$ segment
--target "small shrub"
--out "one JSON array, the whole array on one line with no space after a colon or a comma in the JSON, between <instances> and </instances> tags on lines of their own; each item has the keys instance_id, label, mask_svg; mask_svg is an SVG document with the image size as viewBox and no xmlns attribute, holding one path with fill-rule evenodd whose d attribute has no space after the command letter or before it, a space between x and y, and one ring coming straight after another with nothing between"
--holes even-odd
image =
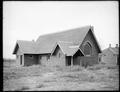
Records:
<instances>
[{"instance_id":1,"label":"small shrub","mask_svg":"<svg viewBox=\"0 0 120 92\"><path fill-rule=\"evenodd\" d=\"M118 67L116 66L108 66L107 69L116 69Z\"/></svg>"},{"instance_id":2,"label":"small shrub","mask_svg":"<svg viewBox=\"0 0 120 92\"><path fill-rule=\"evenodd\" d=\"M77 66L73 66L75 67L71 67L71 71L79 71L83 70L83 67Z\"/></svg>"},{"instance_id":3,"label":"small shrub","mask_svg":"<svg viewBox=\"0 0 120 92\"><path fill-rule=\"evenodd\" d=\"M45 86L42 84L40 84L35 87L37 88L41 88Z\"/></svg>"},{"instance_id":4,"label":"small shrub","mask_svg":"<svg viewBox=\"0 0 120 92\"><path fill-rule=\"evenodd\" d=\"M28 86L23 86L22 88L14 90L15 91L22 91L30 89Z\"/></svg>"}]
</instances>

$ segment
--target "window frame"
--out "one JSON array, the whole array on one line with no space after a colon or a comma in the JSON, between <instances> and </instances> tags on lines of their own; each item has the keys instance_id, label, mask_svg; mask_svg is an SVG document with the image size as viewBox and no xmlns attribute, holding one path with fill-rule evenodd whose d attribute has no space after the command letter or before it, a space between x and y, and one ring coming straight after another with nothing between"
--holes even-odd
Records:
<instances>
[{"instance_id":1,"label":"window frame","mask_svg":"<svg viewBox=\"0 0 120 92\"><path fill-rule=\"evenodd\" d=\"M61 53L59 53L58 55L59 59L61 57Z\"/></svg>"},{"instance_id":2,"label":"window frame","mask_svg":"<svg viewBox=\"0 0 120 92\"><path fill-rule=\"evenodd\" d=\"M29 55L29 58L33 59L33 55Z\"/></svg>"},{"instance_id":3,"label":"window frame","mask_svg":"<svg viewBox=\"0 0 120 92\"><path fill-rule=\"evenodd\" d=\"M47 55L47 61L50 60L50 55Z\"/></svg>"},{"instance_id":4,"label":"window frame","mask_svg":"<svg viewBox=\"0 0 120 92\"><path fill-rule=\"evenodd\" d=\"M91 56L92 54L92 43L91 45L90 41L86 41L84 44L83 50L84 49L83 52L84 50L85 56ZM85 46L88 45L90 49L90 54L86 54L85 52Z\"/></svg>"}]
</instances>

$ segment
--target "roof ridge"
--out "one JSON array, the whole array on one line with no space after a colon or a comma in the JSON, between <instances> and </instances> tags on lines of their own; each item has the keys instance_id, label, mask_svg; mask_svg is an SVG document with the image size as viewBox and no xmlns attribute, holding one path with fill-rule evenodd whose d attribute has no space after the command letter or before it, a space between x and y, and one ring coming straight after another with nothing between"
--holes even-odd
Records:
<instances>
[{"instance_id":1,"label":"roof ridge","mask_svg":"<svg viewBox=\"0 0 120 92\"><path fill-rule=\"evenodd\" d=\"M93 26L90 25L88 26L89 25L85 26L82 27L69 29L65 31L53 33L50 33L45 35L39 36L39 37L36 41L32 41L18 40L18 43L23 44L22 46L25 47L23 48L27 50L25 51L32 52L34 51L35 48L35 52L40 54L41 53L51 53L52 50L57 43L61 48L69 49L69 46L73 47L73 49L76 49L75 45L76 46L80 46L82 43L87 34ZM30 46L29 48L26 46ZM68 51L67 51L68 53L70 52Z\"/></svg>"},{"instance_id":2,"label":"roof ridge","mask_svg":"<svg viewBox=\"0 0 120 92\"><path fill-rule=\"evenodd\" d=\"M59 42L62 43L72 43L74 42L62 41L58 41L59 44Z\"/></svg>"},{"instance_id":3,"label":"roof ridge","mask_svg":"<svg viewBox=\"0 0 120 92\"><path fill-rule=\"evenodd\" d=\"M109 48L113 53L117 53L113 50L116 48Z\"/></svg>"},{"instance_id":4,"label":"roof ridge","mask_svg":"<svg viewBox=\"0 0 120 92\"><path fill-rule=\"evenodd\" d=\"M17 40L17 42L32 42L34 41L22 40Z\"/></svg>"},{"instance_id":5,"label":"roof ridge","mask_svg":"<svg viewBox=\"0 0 120 92\"><path fill-rule=\"evenodd\" d=\"M37 40L41 37L50 36L48 35L53 35L61 33L67 32L79 29L86 28L87 27L92 28L94 26L88 25L84 26L82 26L80 27L67 29L57 32L45 34L39 36Z\"/></svg>"}]
</instances>

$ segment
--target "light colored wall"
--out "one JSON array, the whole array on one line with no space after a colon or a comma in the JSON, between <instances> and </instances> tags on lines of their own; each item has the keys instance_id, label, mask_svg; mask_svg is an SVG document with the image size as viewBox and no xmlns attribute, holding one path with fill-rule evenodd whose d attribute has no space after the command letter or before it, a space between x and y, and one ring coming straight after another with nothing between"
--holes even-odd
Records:
<instances>
[{"instance_id":1,"label":"light colored wall","mask_svg":"<svg viewBox=\"0 0 120 92\"><path fill-rule=\"evenodd\" d=\"M18 47L18 51L16 53L16 64L14 65L18 66L22 66L24 65L20 65L20 55L22 55L22 61L24 62L23 54L19 48ZM17 57L18 55L18 59Z\"/></svg>"},{"instance_id":2,"label":"light colored wall","mask_svg":"<svg viewBox=\"0 0 120 92\"><path fill-rule=\"evenodd\" d=\"M66 62L65 64L65 56L63 55L62 54L60 58L59 59L58 55L54 55L56 56L51 56L50 63L51 61L50 65L57 66L65 66Z\"/></svg>"},{"instance_id":3,"label":"light colored wall","mask_svg":"<svg viewBox=\"0 0 120 92\"><path fill-rule=\"evenodd\" d=\"M117 55L113 56L115 55L109 50L108 50L104 52L101 58L101 61L108 64L117 64Z\"/></svg>"},{"instance_id":4,"label":"light colored wall","mask_svg":"<svg viewBox=\"0 0 120 92\"><path fill-rule=\"evenodd\" d=\"M48 62L47 57L49 55L45 54L47 55L40 55L41 57L40 61L39 59L39 64L44 65L46 66Z\"/></svg>"},{"instance_id":5,"label":"light colored wall","mask_svg":"<svg viewBox=\"0 0 120 92\"><path fill-rule=\"evenodd\" d=\"M65 66L66 62L65 61L65 56L62 51L59 47L57 47L55 53L52 55L50 60L55 64L53 65L61 66ZM60 52L60 56L59 58L59 54Z\"/></svg>"},{"instance_id":6,"label":"light colored wall","mask_svg":"<svg viewBox=\"0 0 120 92\"><path fill-rule=\"evenodd\" d=\"M42 58L38 61L42 64L40 65L51 66L57 66L55 65L61 66L65 66L65 57L61 50L60 49L59 47L54 55L50 55L50 59L47 60L47 55L40 55L41 57ZM60 52L61 56L59 58L59 54Z\"/></svg>"}]
</instances>

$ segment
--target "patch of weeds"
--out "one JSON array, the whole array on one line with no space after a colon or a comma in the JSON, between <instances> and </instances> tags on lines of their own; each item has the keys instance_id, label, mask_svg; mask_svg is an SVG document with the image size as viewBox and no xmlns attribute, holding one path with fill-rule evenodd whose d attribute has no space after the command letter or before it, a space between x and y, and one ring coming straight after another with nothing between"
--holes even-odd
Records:
<instances>
[{"instance_id":1,"label":"patch of weeds","mask_svg":"<svg viewBox=\"0 0 120 92\"><path fill-rule=\"evenodd\" d=\"M41 84L40 84L35 87L37 88L41 88L46 86L42 84Z\"/></svg>"},{"instance_id":2,"label":"patch of weeds","mask_svg":"<svg viewBox=\"0 0 120 92\"><path fill-rule=\"evenodd\" d=\"M70 70L74 72L75 71L82 71L82 69L80 68L75 68Z\"/></svg>"},{"instance_id":3,"label":"patch of weeds","mask_svg":"<svg viewBox=\"0 0 120 92\"><path fill-rule=\"evenodd\" d=\"M74 78L80 78L78 76L68 75L64 75L66 76L61 76L63 77Z\"/></svg>"},{"instance_id":4,"label":"patch of weeds","mask_svg":"<svg viewBox=\"0 0 120 92\"><path fill-rule=\"evenodd\" d=\"M100 67L90 67L87 69L92 70L100 70L102 68Z\"/></svg>"},{"instance_id":5,"label":"patch of weeds","mask_svg":"<svg viewBox=\"0 0 120 92\"><path fill-rule=\"evenodd\" d=\"M78 79L74 79L70 78L65 80L67 81L65 82L79 82L81 81ZM82 83L78 83L80 84Z\"/></svg>"},{"instance_id":6,"label":"patch of weeds","mask_svg":"<svg viewBox=\"0 0 120 92\"><path fill-rule=\"evenodd\" d=\"M22 91L30 89L28 86L24 86L19 89L13 90L16 91Z\"/></svg>"},{"instance_id":7,"label":"patch of weeds","mask_svg":"<svg viewBox=\"0 0 120 92\"><path fill-rule=\"evenodd\" d=\"M64 69L64 68L57 65L55 67L56 71L63 71Z\"/></svg>"},{"instance_id":8,"label":"patch of weeds","mask_svg":"<svg viewBox=\"0 0 120 92\"><path fill-rule=\"evenodd\" d=\"M97 89L92 88L91 91L95 91Z\"/></svg>"},{"instance_id":9,"label":"patch of weeds","mask_svg":"<svg viewBox=\"0 0 120 92\"><path fill-rule=\"evenodd\" d=\"M118 67L116 66L108 66L107 69L116 69Z\"/></svg>"},{"instance_id":10,"label":"patch of weeds","mask_svg":"<svg viewBox=\"0 0 120 92\"><path fill-rule=\"evenodd\" d=\"M56 80L54 79L50 79L52 80L46 80L43 82L56 82Z\"/></svg>"},{"instance_id":11,"label":"patch of weeds","mask_svg":"<svg viewBox=\"0 0 120 92\"><path fill-rule=\"evenodd\" d=\"M95 78L96 77L92 76L87 80L90 82L95 82Z\"/></svg>"},{"instance_id":12,"label":"patch of weeds","mask_svg":"<svg viewBox=\"0 0 120 92\"><path fill-rule=\"evenodd\" d=\"M102 88L104 88L110 90L116 90L118 89L114 86L106 86Z\"/></svg>"}]
</instances>

